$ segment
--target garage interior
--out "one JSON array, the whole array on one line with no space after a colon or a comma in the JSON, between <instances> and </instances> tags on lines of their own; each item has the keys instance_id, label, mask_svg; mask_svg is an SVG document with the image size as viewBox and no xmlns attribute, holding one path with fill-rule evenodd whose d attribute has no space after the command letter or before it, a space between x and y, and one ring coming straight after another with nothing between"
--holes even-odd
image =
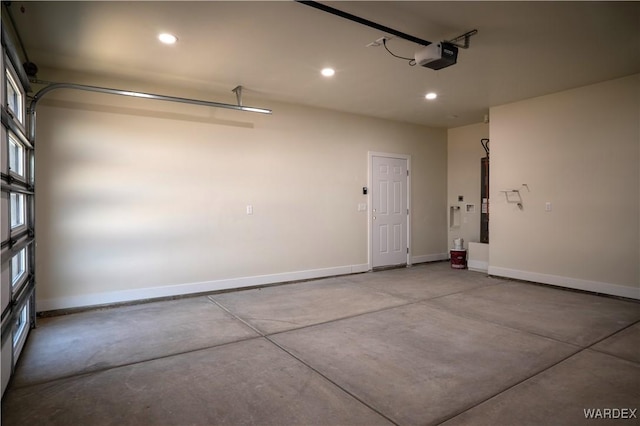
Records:
<instances>
[{"instance_id":1,"label":"garage interior","mask_svg":"<svg viewBox=\"0 0 640 426\"><path fill-rule=\"evenodd\" d=\"M636 419L640 393L640 61L640 3L629 2L2 2L2 423L15 424L588 424L595 419ZM161 32L177 37L168 45L157 39Z\"/></svg>"}]
</instances>

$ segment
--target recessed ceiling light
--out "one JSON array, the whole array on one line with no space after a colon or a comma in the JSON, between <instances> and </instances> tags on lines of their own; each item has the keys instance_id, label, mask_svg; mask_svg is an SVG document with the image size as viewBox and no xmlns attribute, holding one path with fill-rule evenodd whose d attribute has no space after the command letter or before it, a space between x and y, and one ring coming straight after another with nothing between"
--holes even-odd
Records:
<instances>
[{"instance_id":1,"label":"recessed ceiling light","mask_svg":"<svg viewBox=\"0 0 640 426\"><path fill-rule=\"evenodd\" d=\"M437 94L433 92L432 92L425 94L425 98L429 100L433 100L437 98Z\"/></svg>"},{"instance_id":2,"label":"recessed ceiling light","mask_svg":"<svg viewBox=\"0 0 640 426\"><path fill-rule=\"evenodd\" d=\"M163 43L168 44L175 44L177 41L177 37L174 35L167 33L162 33L158 35L158 39Z\"/></svg>"},{"instance_id":3,"label":"recessed ceiling light","mask_svg":"<svg viewBox=\"0 0 640 426\"><path fill-rule=\"evenodd\" d=\"M335 74L335 70L331 68L324 68L323 70L322 68L321 74L326 77L330 77L334 75Z\"/></svg>"}]
</instances>

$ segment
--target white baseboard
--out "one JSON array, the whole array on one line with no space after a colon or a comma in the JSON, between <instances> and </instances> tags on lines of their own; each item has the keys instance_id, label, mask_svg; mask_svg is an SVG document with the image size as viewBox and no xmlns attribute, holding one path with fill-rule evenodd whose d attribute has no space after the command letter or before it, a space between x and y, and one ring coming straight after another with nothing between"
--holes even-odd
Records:
<instances>
[{"instance_id":1,"label":"white baseboard","mask_svg":"<svg viewBox=\"0 0 640 426\"><path fill-rule=\"evenodd\" d=\"M560 276L511 269L492 266L488 266L488 273L492 275L559 286L564 287L611 295L640 300L640 288L609 283L600 282Z\"/></svg>"},{"instance_id":2,"label":"white baseboard","mask_svg":"<svg viewBox=\"0 0 640 426\"><path fill-rule=\"evenodd\" d=\"M474 260L468 260L468 269L472 271L487 273L489 268L489 266L488 262L484 261Z\"/></svg>"},{"instance_id":3,"label":"white baseboard","mask_svg":"<svg viewBox=\"0 0 640 426\"><path fill-rule=\"evenodd\" d=\"M109 304L176 296L210 292L221 290L233 289L285 282L364 272L369 270L368 264L357 264L328 268L290 272L275 274L234 278L202 282L172 285L110 292L37 300L37 311L42 312L56 310L95 306Z\"/></svg>"},{"instance_id":4,"label":"white baseboard","mask_svg":"<svg viewBox=\"0 0 640 426\"><path fill-rule=\"evenodd\" d=\"M434 254L417 256L414 256L411 258L412 264L431 262L445 260L449 259L449 253L438 253Z\"/></svg>"}]
</instances>

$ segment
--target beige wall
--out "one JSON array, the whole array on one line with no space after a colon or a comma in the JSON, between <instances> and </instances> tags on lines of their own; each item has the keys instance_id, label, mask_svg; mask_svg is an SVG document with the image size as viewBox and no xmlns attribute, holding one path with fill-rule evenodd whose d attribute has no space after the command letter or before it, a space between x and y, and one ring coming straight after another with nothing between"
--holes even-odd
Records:
<instances>
[{"instance_id":1,"label":"beige wall","mask_svg":"<svg viewBox=\"0 0 640 426\"><path fill-rule=\"evenodd\" d=\"M448 208L459 205L461 213L459 226L452 227L449 222L448 235L448 243L451 248L454 238L464 238L464 248L468 248L468 242L479 242L480 238L481 186L481 169L480 160L487 155L480 142L481 139L489 137L489 124L481 123L449 129L448 134L447 177ZM466 204L474 204L475 212L466 212ZM458 201L459 194L465 198L463 202Z\"/></svg>"},{"instance_id":2,"label":"beige wall","mask_svg":"<svg viewBox=\"0 0 640 426\"><path fill-rule=\"evenodd\" d=\"M446 197L447 131L318 109L254 100L245 92L245 104L273 108L273 116L72 91L60 91L43 100L38 110L37 187L37 239L38 311L211 290L366 270L368 265L367 212L357 212L357 204L369 202L361 190L367 183L367 151L376 151L412 155L412 256L417 260L441 258L447 249ZM145 86L138 83L101 80L94 76L64 76L50 71L50 78L234 103L232 96ZM253 205L253 215L246 215L246 205Z\"/></svg>"},{"instance_id":3,"label":"beige wall","mask_svg":"<svg viewBox=\"0 0 640 426\"><path fill-rule=\"evenodd\" d=\"M640 74L498 107L491 108L491 179L490 264L489 273L631 297L640 298ZM520 189L523 208L508 202L502 190ZM545 211L546 202L551 202L551 211Z\"/></svg>"}]
</instances>

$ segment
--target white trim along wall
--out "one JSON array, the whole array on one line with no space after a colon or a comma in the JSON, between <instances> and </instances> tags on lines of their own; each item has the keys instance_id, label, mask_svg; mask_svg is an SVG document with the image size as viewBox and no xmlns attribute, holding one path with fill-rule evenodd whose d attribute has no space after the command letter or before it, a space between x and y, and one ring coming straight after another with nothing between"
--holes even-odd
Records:
<instances>
[{"instance_id":1,"label":"white trim along wall","mask_svg":"<svg viewBox=\"0 0 640 426\"><path fill-rule=\"evenodd\" d=\"M640 290L634 287L619 285L603 282L592 281L581 279L553 275L505 268L500 267L488 266L488 273L492 275L539 283L552 285L574 289L623 297L640 300Z\"/></svg>"},{"instance_id":2,"label":"white trim along wall","mask_svg":"<svg viewBox=\"0 0 640 426\"><path fill-rule=\"evenodd\" d=\"M117 291L96 293L86 295L70 296L48 299L38 299L38 310L47 311L92 306L176 296L202 293L279 283L365 272L369 270L367 264L338 267L256 276L217 280L202 282Z\"/></svg>"}]
</instances>

